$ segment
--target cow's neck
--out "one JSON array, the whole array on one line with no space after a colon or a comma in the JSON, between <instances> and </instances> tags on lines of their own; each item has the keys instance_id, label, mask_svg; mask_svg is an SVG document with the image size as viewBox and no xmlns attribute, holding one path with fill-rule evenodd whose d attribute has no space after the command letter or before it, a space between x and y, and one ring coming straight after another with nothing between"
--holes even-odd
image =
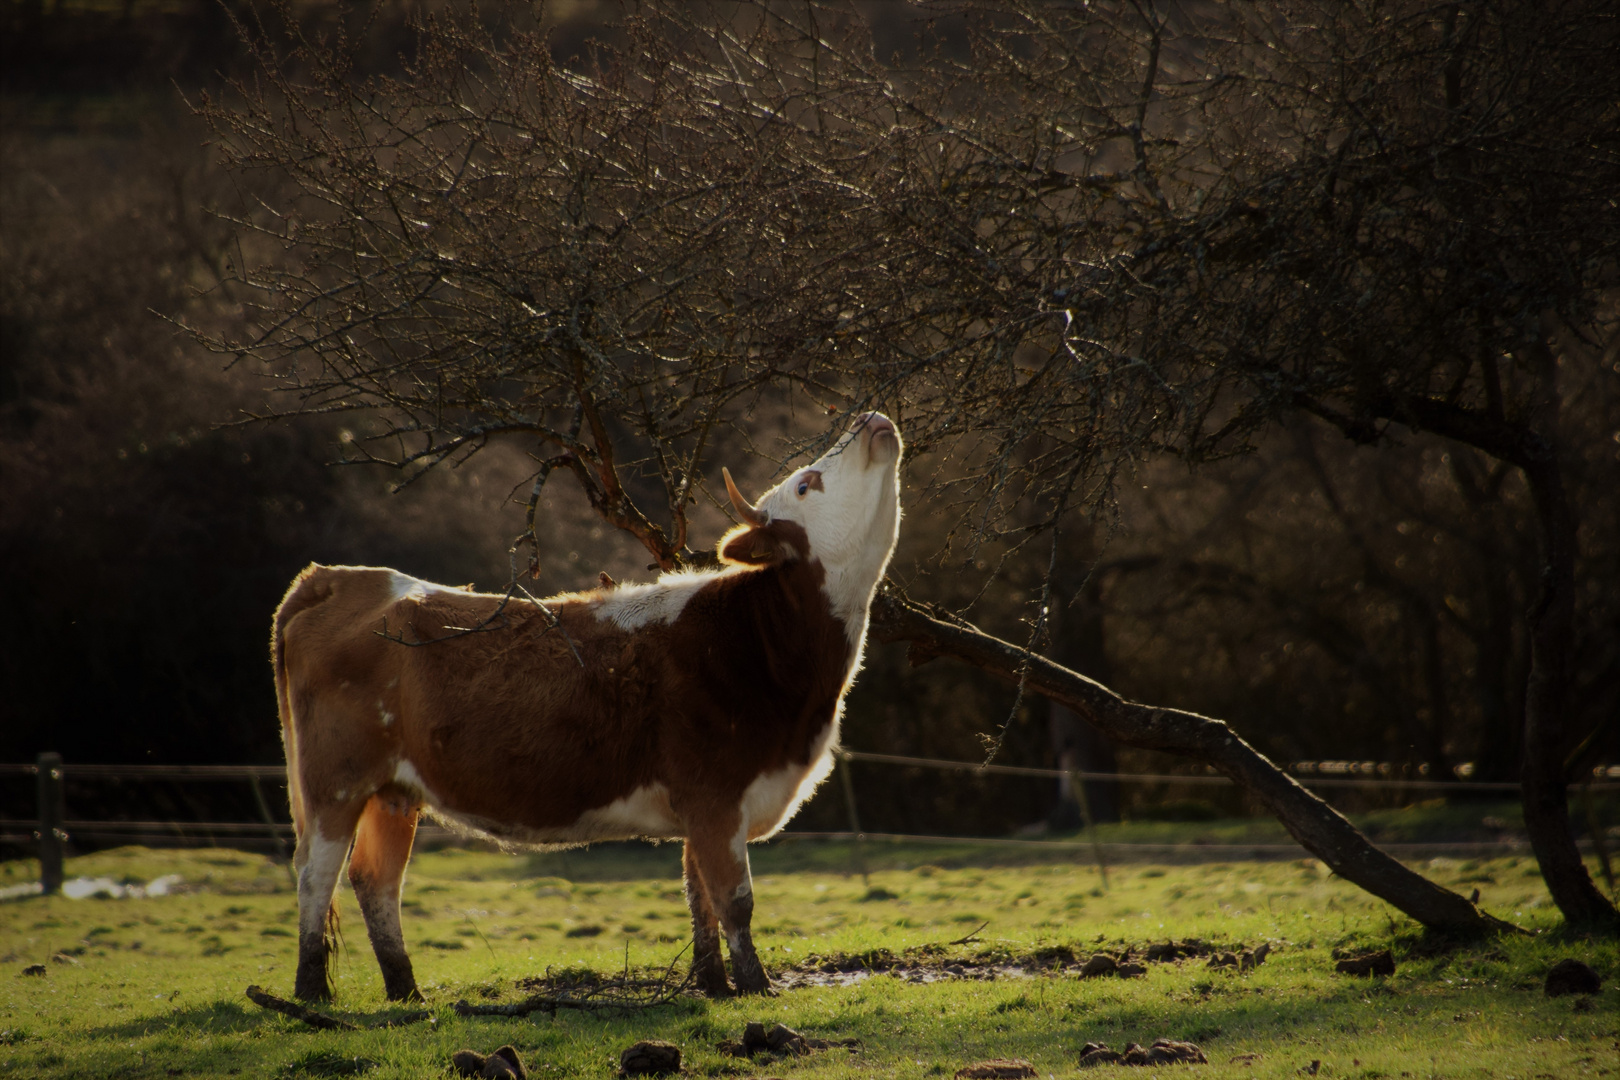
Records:
<instances>
[{"instance_id":1,"label":"cow's neck","mask_svg":"<svg viewBox=\"0 0 1620 1080\"><path fill-rule=\"evenodd\" d=\"M847 638L857 659L864 641L872 599L882 572L882 566L845 565L837 567L824 568L824 582L822 587L834 617L843 623Z\"/></svg>"}]
</instances>

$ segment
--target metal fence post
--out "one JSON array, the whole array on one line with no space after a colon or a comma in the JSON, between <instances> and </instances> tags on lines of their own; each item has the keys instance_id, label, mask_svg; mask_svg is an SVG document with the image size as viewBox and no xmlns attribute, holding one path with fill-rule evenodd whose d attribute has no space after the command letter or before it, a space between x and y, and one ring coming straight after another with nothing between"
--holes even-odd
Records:
<instances>
[{"instance_id":1,"label":"metal fence post","mask_svg":"<svg viewBox=\"0 0 1620 1080\"><path fill-rule=\"evenodd\" d=\"M64 829L63 760L59 753L47 752L38 755L37 765L40 877L43 894L50 895L60 892L64 880L63 849L66 833Z\"/></svg>"}]
</instances>

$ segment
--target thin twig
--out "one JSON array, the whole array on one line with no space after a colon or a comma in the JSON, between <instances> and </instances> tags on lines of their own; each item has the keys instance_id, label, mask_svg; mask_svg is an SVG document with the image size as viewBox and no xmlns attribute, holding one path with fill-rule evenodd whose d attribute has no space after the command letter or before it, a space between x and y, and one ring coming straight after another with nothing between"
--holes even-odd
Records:
<instances>
[{"instance_id":1,"label":"thin twig","mask_svg":"<svg viewBox=\"0 0 1620 1080\"><path fill-rule=\"evenodd\" d=\"M970 943L976 939L979 934L988 926L988 920L964 937L948 942L946 946L964 945Z\"/></svg>"}]
</instances>

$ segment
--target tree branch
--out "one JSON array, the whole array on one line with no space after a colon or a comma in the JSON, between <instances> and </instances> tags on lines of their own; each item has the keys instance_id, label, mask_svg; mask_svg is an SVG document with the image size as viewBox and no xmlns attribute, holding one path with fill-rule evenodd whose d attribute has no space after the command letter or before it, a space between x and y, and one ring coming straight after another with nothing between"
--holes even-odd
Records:
<instances>
[{"instance_id":1,"label":"tree branch","mask_svg":"<svg viewBox=\"0 0 1620 1080\"><path fill-rule=\"evenodd\" d=\"M1480 910L1467 899L1424 878L1373 846L1348 820L1277 767L1220 721L1189 712L1128 702L1107 687L966 624L943 619L886 587L873 601L871 633L882 642L909 642L913 667L943 655L967 663L1011 684L1024 680L1029 687L1083 715L1106 736L1128 745L1193 757L1216 768L1268 807L1297 841L1339 875L1381 898L1432 930L1466 937L1517 931L1515 927Z\"/></svg>"}]
</instances>

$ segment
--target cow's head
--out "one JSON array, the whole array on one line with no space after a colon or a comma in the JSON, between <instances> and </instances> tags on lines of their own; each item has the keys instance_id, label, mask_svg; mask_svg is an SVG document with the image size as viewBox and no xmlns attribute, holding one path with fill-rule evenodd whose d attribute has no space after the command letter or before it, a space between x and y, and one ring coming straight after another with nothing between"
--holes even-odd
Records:
<instances>
[{"instance_id":1,"label":"cow's head","mask_svg":"<svg viewBox=\"0 0 1620 1080\"><path fill-rule=\"evenodd\" d=\"M728 493L743 524L728 532L720 544L720 558L731 563L758 565L799 558L812 558L824 565L829 593L860 592L863 605L883 573L896 543L899 519L898 470L903 445L895 425L881 413L863 413L828 452L811 464L796 471L750 506L725 471Z\"/></svg>"}]
</instances>

